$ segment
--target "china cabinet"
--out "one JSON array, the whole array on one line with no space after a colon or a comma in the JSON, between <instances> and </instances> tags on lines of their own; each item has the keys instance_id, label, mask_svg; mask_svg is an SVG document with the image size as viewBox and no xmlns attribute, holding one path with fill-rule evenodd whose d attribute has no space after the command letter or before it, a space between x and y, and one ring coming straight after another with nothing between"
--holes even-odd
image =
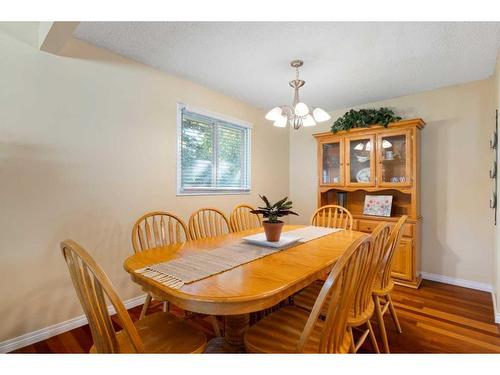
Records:
<instances>
[{"instance_id":1,"label":"china cabinet","mask_svg":"<svg viewBox=\"0 0 500 375\"><path fill-rule=\"evenodd\" d=\"M387 127L379 126L352 129L334 134L330 132L314 134L318 144L318 207L328 204L342 204L354 215L354 230L370 233L380 221L395 223L401 215L407 215L408 219L404 229L404 236L393 260L392 272L396 283L417 288L421 283L420 268L421 226L422 218L420 214L420 147L421 131L426 123L419 118L392 123ZM392 195L392 208L390 217L367 216L363 214L364 204L366 195Z\"/></svg>"}]
</instances>

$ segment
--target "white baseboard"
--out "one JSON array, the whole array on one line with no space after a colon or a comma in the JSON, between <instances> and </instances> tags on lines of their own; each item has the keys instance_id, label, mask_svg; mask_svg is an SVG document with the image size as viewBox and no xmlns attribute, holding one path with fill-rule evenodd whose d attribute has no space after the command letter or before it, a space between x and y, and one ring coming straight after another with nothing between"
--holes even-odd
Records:
<instances>
[{"instance_id":1,"label":"white baseboard","mask_svg":"<svg viewBox=\"0 0 500 375\"><path fill-rule=\"evenodd\" d=\"M450 277L442 275L429 273L425 272L420 272L423 279L449 284L477 290L488 292L493 292L493 288L492 285L475 281Z\"/></svg>"},{"instance_id":2,"label":"white baseboard","mask_svg":"<svg viewBox=\"0 0 500 375\"><path fill-rule=\"evenodd\" d=\"M492 298L493 302L494 314L495 323L500 324L500 311L498 311L496 303L497 301L496 302L495 292L492 291Z\"/></svg>"},{"instance_id":3,"label":"white baseboard","mask_svg":"<svg viewBox=\"0 0 500 375\"><path fill-rule=\"evenodd\" d=\"M71 319L36 331L30 332L20 336L1 342L0 343L0 353L7 353L23 347L49 338L87 324L87 319L85 315L82 315ZM124 301L124 304L127 309L140 305L144 303L145 295L140 296ZM107 307L110 314L115 314L115 309L111 305Z\"/></svg>"}]
</instances>

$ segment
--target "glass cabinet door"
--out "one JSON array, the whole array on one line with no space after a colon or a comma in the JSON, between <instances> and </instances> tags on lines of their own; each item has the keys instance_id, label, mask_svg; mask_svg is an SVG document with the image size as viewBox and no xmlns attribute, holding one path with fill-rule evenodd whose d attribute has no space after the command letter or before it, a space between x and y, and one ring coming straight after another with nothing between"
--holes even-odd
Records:
<instances>
[{"instance_id":1,"label":"glass cabinet door","mask_svg":"<svg viewBox=\"0 0 500 375\"><path fill-rule=\"evenodd\" d=\"M374 160L375 152L374 135L368 135L370 136L356 137L352 137L346 138L346 142L347 151L346 155L347 159L346 168L347 184L353 186L373 186L375 178Z\"/></svg>"},{"instance_id":2,"label":"glass cabinet door","mask_svg":"<svg viewBox=\"0 0 500 375\"><path fill-rule=\"evenodd\" d=\"M378 171L378 184L381 186L403 186L411 184L410 143L410 133L406 131L390 133L378 136L378 150L377 154L379 166Z\"/></svg>"},{"instance_id":3,"label":"glass cabinet door","mask_svg":"<svg viewBox=\"0 0 500 375\"><path fill-rule=\"evenodd\" d=\"M339 140L340 141L335 141L321 144L321 153L322 157L321 164L321 185L343 185L343 142Z\"/></svg>"}]
</instances>

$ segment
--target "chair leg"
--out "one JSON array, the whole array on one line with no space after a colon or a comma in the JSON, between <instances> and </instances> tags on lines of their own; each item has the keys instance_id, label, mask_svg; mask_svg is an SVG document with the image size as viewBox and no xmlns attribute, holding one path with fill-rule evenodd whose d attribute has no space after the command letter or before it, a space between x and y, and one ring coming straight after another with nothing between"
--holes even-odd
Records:
<instances>
[{"instance_id":1,"label":"chair leg","mask_svg":"<svg viewBox=\"0 0 500 375\"><path fill-rule=\"evenodd\" d=\"M350 352L354 354L356 353L356 347L353 332L352 327L348 326L349 334L351 337L351 339Z\"/></svg>"},{"instance_id":2,"label":"chair leg","mask_svg":"<svg viewBox=\"0 0 500 375\"><path fill-rule=\"evenodd\" d=\"M169 310L169 303L168 301L164 301L163 303L163 307L162 308L163 312L168 312Z\"/></svg>"},{"instance_id":3,"label":"chair leg","mask_svg":"<svg viewBox=\"0 0 500 375\"><path fill-rule=\"evenodd\" d=\"M368 320L367 323L368 328L371 341L374 351L378 354L380 354L380 352L376 338L370 320Z\"/></svg>"},{"instance_id":4,"label":"chair leg","mask_svg":"<svg viewBox=\"0 0 500 375\"><path fill-rule=\"evenodd\" d=\"M208 318L212 325L216 337L221 337L220 327L216 317L217 316L209 315Z\"/></svg>"},{"instance_id":5,"label":"chair leg","mask_svg":"<svg viewBox=\"0 0 500 375\"><path fill-rule=\"evenodd\" d=\"M384 348L384 349L386 353L390 353L386 330L383 317L382 310L379 297L378 296L374 296L375 307L375 311L379 327L379 330L381 335Z\"/></svg>"},{"instance_id":6,"label":"chair leg","mask_svg":"<svg viewBox=\"0 0 500 375\"><path fill-rule=\"evenodd\" d=\"M389 307L390 313L392 317L398 333L402 333L402 330L399 321L397 317L396 311L392 300L389 294L386 297L387 303L389 303Z\"/></svg>"},{"instance_id":7,"label":"chair leg","mask_svg":"<svg viewBox=\"0 0 500 375\"><path fill-rule=\"evenodd\" d=\"M152 299L152 298L148 293L145 300L143 307L141 311L139 319L143 319L146 314L149 307L150 303Z\"/></svg>"}]
</instances>

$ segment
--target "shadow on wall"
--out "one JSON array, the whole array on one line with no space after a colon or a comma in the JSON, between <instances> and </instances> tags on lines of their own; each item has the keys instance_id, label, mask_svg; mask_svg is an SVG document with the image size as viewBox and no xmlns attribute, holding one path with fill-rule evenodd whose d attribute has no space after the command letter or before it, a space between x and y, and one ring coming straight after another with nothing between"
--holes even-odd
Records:
<instances>
[{"instance_id":1,"label":"shadow on wall","mask_svg":"<svg viewBox=\"0 0 500 375\"><path fill-rule=\"evenodd\" d=\"M66 238L72 238L86 248L112 279L120 281L116 288L131 288L132 283L123 270L123 261L128 249L132 252L129 236L129 223L119 223L119 213L112 212L105 205L106 197L99 197L99 192L94 191L93 181L86 181L80 170L88 168L70 159L69 153L64 150L37 144L2 142L0 146L0 204L3 212L0 216L2 260L0 266L3 284L8 281L12 286L4 289L0 303L0 314L3 320L0 341L39 328L29 326L34 322L40 325L40 316L49 325L83 313L77 300L66 265L61 254L59 243Z\"/></svg>"},{"instance_id":2,"label":"shadow on wall","mask_svg":"<svg viewBox=\"0 0 500 375\"><path fill-rule=\"evenodd\" d=\"M422 142L426 148L422 148L421 169L426 171L421 174L421 201L425 200L421 213L423 217L422 234L422 270L439 274L455 274L456 266L460 260L452 249L447 243L447 236L449 223L448 190L450 166L448 164L449 156L449 135L453 130L453 120L430 121L422 133ZM424 259L432 260L432 264L426 266ZM446 272L443 271L446 264ZM434 159L430 159L433 155Z\"/></svg>"},{"instance_id":3,"label":"shadow on wall","mask_svg":"<svg viewBox=\"0 0 500 375\"><path fill-rule=\"evenodd\" d=\"M73 37L65 44L57 54L59 56L84 60L88 60L98 62L104 62L108 64L121 65L139 65L140 63L131 61L131 60L105 49L99 48L79 39Z\"/></svg>"}]
</instances>

